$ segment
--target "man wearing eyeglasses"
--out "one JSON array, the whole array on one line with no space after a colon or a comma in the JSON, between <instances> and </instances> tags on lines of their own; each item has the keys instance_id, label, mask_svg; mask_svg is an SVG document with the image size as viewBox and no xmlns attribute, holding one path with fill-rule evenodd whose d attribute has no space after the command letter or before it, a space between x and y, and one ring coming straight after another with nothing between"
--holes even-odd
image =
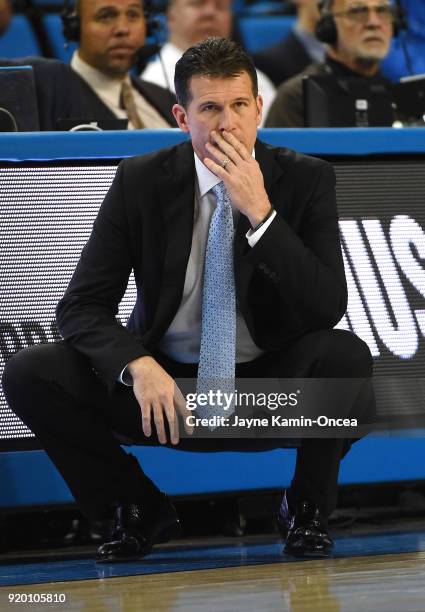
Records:
<instances>
[{"instance_id":1,"label":"man wearing eyeglasses","mask_svg":"<svg viewBox=\"0 0 425 612\"><path fill-rule=\"evenodd\" d=\"M304 127L303 87L301 82L305 76L333 75L337 78L346 77L360 77L374 79L380 76L380 63L388 53L397 18L393 5L385 0L326 0L320 4L321 18L316 29L316 36L326 44L326 57L323 63L312 64L298 75L287 81L279 87L277 95L265 122L265 127Z\"/></svg>"}]
</instances>

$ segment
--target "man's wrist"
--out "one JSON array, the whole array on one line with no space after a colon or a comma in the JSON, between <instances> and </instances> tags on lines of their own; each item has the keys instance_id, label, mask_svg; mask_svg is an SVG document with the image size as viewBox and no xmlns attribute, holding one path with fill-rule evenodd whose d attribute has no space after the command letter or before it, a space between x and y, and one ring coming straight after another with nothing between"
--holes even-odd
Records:
<instances>
[{"instance_id":1,"label":"man's wrist","mask_svg":"<svg viewBox=\"0 0 425 612\"><path fill-rule=\"evenodd\" d=\"M153 360L153 358L149 356L142 356L130 362L127 366L127 370L133 379L134 380L137 376L141 374L146 366L149 365L149 360Z\"/></svg>"},{"instance_id":2,"label":"man's wrist","mask_svg":"<svg viewBox=\"0 0 425 612\"><path fill-rule=\"evenodd\" d=\"M264 216L255 222L254 221L254 225L251 221L252 231L253 232L255 232L263 226L270 218L274 212L274 208L270 204L270 207L268 211L265 216Z\"/></svg>"}]
</instances>

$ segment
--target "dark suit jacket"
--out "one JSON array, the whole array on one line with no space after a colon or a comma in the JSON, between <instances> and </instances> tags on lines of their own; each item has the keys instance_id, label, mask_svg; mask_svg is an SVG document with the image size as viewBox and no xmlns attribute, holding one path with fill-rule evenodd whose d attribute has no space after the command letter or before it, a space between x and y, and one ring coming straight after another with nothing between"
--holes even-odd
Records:
<instances>
[{"instance_id":1,"label":"dark suit jacket","mask_svg":"<svg viewBox=\"0 0 425 612\"><path fill-rule=\"evenodd\" d=\"M292 31L280 42L272 46L266 48L256 53L252 54L256 67L266 74L273 82L276 87L293 76L299 73L312 63L312 59L301 42Z\"/></svg>"},{"instance_id":2,"label":"dark suit jacket","mask_svg":"<svg viewBox=\"0 0 425 612\"><path fill-rule=\"evenodd\" d=\"M12 60L6 59L0 59L0 66L30 65L33 67L40 127L40 131L52 131L56 129L56 123L59 118L66 119L81 116L82 109L79 93L79 84L75 77L74 71L68 66L57 60L38 57L25 57Z\"/></svg>"},{"instance_id":3,"label":"dark suit jacket","mask_svg":"<svg viewBox=\"0 0 425 612\"><path fill-rule=\"evenodd\" d=\"M40 131L53 131L57 129L57 119L112 119L116 116L100 99L84 80L73 70L67 65L57 60L37 57L24 57L11 60L7 59L0 59L0 66L29 65L33 67L40 127ZM154 84L132 77L132 84L172 127L176 127L176 123L171 111L172 106L176 101L175 96L167 90Z\"/></svg>"},{"instance_id":4,"label":"dark suit jacket","mask_svg":"<svg viewBox=\"0 0 425 612\"><path fill-rule=\"evenodd\" d=\"M178 127L171 111L172 106L176 103L176 98L171 92L155 84L144 81L136 77L131 77L132 84L139 92L157 111L168 123L172 127ZM79 117L93 119L112 119L117 117L114 114L102 101L91 87L77 73L73 71L78 82L78 87L77 94L80 100L80 113Z\"/></svg>"},{"instance_id":5,"label":"dark suit jacket","mask_svg":"<svg viewBox=\"0 0 425 612\"><path fill-rule=\"evenodd\" d=\"M293 128L305 126L304 117L303 81L304 76L320 76L329 74L325 64L311 64L305 70L280 85L265 120L265 127L291 127Z\"/></svg>"},{"instance_id":6,"label":"dark suit jacket","mask_svg":"<svg viewBox=\"0 0 425 612\"><path fill-rule=\"evenodd\" d=\"M112 185L101 207L91 234L66 292L57 309L58 326L64 338L88 357L110 389L115 385L118 375L127 363L154 350L177 312L182 296L188 259L190 254L194 213L195 173L193 151L190 141L140 157L129 158L121 162ZM238 301L251 334L257 345L267 351L284 348L287 343L310 330L334 327L345 311L347 298L345 278L339 240L333 168L326 162L285 149L272 148L256 141L256 158L262 171L268 196L278 215L254 248L250 248L245 237L250 226L247 217L240 215L235 238L235 275ZM126 329L118 324L115 317L133 268L137 287L137 302Z\"/></svg>"},{"instance_id":7,"label":"dark suit jacket","mask_svg":"<svg viewBox=\"0 0 425 612\"><path fill-rule=\"evenodd\" d=\"M311 64L302 72L279 86L274 100L265 121L265 127L289 127L294 128L301 127L305 127L304 112L303 79L306 76L326 76L367 78L382 83L382 77L380 73L371 77L365 77L355 72L339 62L327 57L324 63L315 63Z\"/></svg>"}]
</instances>

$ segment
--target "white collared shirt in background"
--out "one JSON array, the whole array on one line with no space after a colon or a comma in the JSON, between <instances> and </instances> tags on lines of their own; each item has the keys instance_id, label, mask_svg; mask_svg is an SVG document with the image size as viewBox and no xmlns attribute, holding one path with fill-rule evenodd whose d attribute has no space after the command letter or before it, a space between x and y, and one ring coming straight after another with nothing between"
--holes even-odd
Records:
<instances>
[{"instance_id":1,"label":"white collared shirt in background","mask_svg":"<svg viewBox=\"0 0 425 612\"><path fill-rule=\"evenodd\" d=\"M77 50L75 51L71 61L71 68L83 78L94 91L105 105L112 111L117 118L122 119L127 119L127 113L120 105L121 87L122 79L118 78L113 78L107 75L83 61L80 57ZM167 122L149 102L133 87L129 74L124 78L131 86L137 110L140 117L146 127L154 129L163 129L171 127ZM128 129L135 129L129 120Z\"/></svg>"}]
</instances>

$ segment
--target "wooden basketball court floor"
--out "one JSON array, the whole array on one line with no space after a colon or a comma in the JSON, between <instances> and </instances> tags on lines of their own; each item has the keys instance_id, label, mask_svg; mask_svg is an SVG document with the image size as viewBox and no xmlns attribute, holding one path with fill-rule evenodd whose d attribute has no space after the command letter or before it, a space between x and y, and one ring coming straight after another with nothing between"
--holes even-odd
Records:
<instances>
[{"instance_id":1,"label":"wooden basketball court floor","mask_svg":"<svg viewBox=\"0 0 425 612\"><path fill-rule=\"evenodd\" d=\"M98 565L89 557L51 560L42 562L10 563L3 561L0 565L0 611L26 609L33 611L64 610L91 612L139 611L182 612L288 611L296 612L425 612L425 525L408 531L337 537L334 556L325 560L297 560L283 555L281 542L275 537L249 538L227 541L223 543L177 542L158 547L145 559L133 563ZM50 595L54 602L39 603L43 595Z\"/></svg>"}]
</instances>

